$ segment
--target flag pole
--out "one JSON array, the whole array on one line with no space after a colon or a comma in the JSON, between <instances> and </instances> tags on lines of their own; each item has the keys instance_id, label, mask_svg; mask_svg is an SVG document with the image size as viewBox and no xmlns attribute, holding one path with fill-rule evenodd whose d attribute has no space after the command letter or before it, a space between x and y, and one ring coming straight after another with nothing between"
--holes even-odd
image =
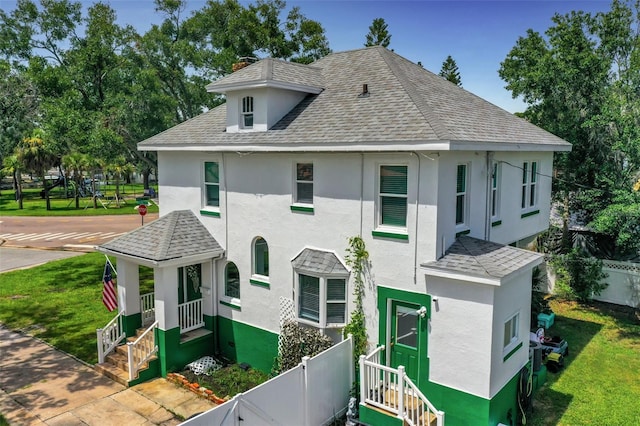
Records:
<instances>
[{"instance_id":1,"label":"flag pole","mask_svg":"<svg viewBox=\"0 0 640 426\"><path fill-rule=\"evenodd\" d=\"M114 272L116 277L118 276L117 271L116 269L111 262L106 254L104 255L107 263L111 266L111 270ZM105 266L106 268L106 263Z\"/></svg>"}]
</instances>

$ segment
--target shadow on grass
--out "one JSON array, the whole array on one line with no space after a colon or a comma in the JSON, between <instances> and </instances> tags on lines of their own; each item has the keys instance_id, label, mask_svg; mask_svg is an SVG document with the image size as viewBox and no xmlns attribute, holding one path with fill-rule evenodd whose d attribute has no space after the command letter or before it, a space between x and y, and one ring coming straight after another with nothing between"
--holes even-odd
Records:
<instances>
[{"instance_id":1,"label":"shadow on grass","mask_svg":"<svg viewBox=\"0 0 640 426\"><path fill-rule=\"evenodd\" d=\"M532 422L527 421L527 424L531 424L534 426L546 426L557 425L565 412L571 403L573 399L572 395L562 393L546 387L540 392L534 400L533 407L533 411L531 415Z\"/></svg>"}]
</instances>

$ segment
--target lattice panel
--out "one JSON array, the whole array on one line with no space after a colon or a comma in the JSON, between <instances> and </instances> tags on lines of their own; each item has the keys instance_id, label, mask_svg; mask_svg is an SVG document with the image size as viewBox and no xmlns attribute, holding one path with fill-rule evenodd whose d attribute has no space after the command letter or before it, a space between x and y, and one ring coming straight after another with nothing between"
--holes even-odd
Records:
<instances>
[{"instance_id":1,"label":"lattice panel","mask_svg":"<svg viewBox=\"0 0 640 426\"><path fill-rule=\"evenodd\" d=\"M284 297L280 297L279 301L280 316L279 321L280 330L281 332L285 321L295 319L295 305L293 300L289 298ZM281 354L282 352L282 333L280 333L278 339L278 353Z\"/></svg>"}]
</instances>

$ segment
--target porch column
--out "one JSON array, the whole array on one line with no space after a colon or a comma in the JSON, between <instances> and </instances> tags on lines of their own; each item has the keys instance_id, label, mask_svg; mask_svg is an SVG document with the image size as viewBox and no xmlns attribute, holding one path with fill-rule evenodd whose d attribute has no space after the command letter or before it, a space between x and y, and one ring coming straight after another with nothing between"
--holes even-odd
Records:
<instances>
[{"instance_id":1,"label":"porch column","mask_svg":"<svg viewBox=\"0 0 640 426\"><path fill-rule=\"evenodd\" d=\"M203 311L205 326L208 330L213 330L214 306L213 269L213 261L210 261L201 263L201 290L203 306Z\"/></svg>"},{"instance_id":2,"label":"porch column","mask_svg":"<svg viewBox=\"0 0 640 426\"><path fill-rule=\"evenodd\" d=\"M158 322L158 327L162 330L170 330L179 327L178 312L177 269L174 267L168 267L166 268L154 268L154 275L155 311L156 319Z\"/></svg>"},{"instance_id":3,"label":"porch column","mask_svg":"<svg viewBox=\"0 0 640 426\"><path fill-rule=\"evenodd\" d=\"M120 305L120 311L124 311L125 320L123 325L126 336L131 336L135 335L135 329L141 326L140 300L139 281L139 265L123 258L117 258L117 281L118 301Z\"/></svg>"}]
</instances>

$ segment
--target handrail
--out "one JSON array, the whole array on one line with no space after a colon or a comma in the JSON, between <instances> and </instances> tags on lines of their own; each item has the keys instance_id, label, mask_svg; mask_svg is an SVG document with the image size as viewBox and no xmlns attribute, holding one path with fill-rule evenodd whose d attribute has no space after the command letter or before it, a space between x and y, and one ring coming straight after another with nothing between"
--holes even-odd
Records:
<instances>
[{"instance_id":1,"label":"handrail","mask_svg":"<svg viewBox=\"0 0 640 426\"><path fill-rule=\"evenodd\" d=\"M437 426L444 426L444 412L436 409L433 405L406 374L404 366L400 366L396 369L381 364L377 362L384 345L377 348L368 355L360 355L360 382L361 402L387 411L395 415L411 426L429 426L434 417L437 419Z\"/></svg>"},{"instance_id":2,"label":"handrail","mask_svg":"<svg viewBox=\"0 0 640 426\"><path fill-rule=\"evenodd\" d=\"M105 362L105 358L120 342L126 338L123 326L123 312L121 311L102 328L96 330L97 335L98 357L98 362L101 364Z\"/></svg>"},{"instance_id":3,"label":"handrail","mask_svg":"<svg viewBox=\"0 0 640 426\"><path fill-rule=\"evenodd\" d=\"M154 292L140 295L140 309L141 315L142 325L145 326L149 324L155 320L155 301Z\"/></svg>"},{"instance_id":4,"label":"handrail","mask_svg":"<svg viewBox=\"0 0 640 426\"><path fill-rule=\"evenodd\" d=\"M155 335L154 330L158 325L158 321L156 321L146 329L135 341L127 343L127 351L129 380L134 380L141 366L145 364L148 360L158 352L158 347L155 342Z\"/></svg>"}]
</instances>

